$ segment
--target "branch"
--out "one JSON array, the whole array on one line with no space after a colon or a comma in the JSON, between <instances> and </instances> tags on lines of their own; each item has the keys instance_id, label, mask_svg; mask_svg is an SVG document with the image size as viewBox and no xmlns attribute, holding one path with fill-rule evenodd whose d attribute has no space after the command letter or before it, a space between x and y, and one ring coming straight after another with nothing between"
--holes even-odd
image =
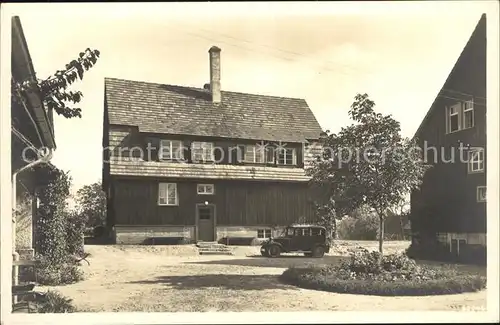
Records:
<instances>
[{"instance_id":1,"label":"branch","mask_svg":"<svg viewBox=\"0 0 500 325\"><path fill-rule=\"evenodd\" d=\"M78 91L74 92L65 90L78 79L83 80L84 72L95 65L100 54L99 50L92 50L88 47L85 52L81 52L76 60L73 60L66 65L64 70L59 70L52 76L44 80L27 80L21 83L13 83L13 87L23 93L29 91L35 91L39 93L49 110L54 110L57 114L62 115L67 118L77 117L81 117L81 109L68 107L64 102L70 102L75 104L80 102L83 96L82 92Z\"/></svg>"},{"instance_id":2,"label":"branch","mask_svg":"<svg viewBox=\"0 0 500 325\"><path fill-rule=\"evenodd\" d=\"M48 93L52 92L56 90L66 89L68 85L72 84L78 77L81 81L83 78L84 70L86 71L93 66L96 62L100 54L99 50L92 50L88 48L84 52L80 52L78 60L73 60L65 66L65 70L59 70L52 76L40 82L40 88Z\"/></svg>"}]
</instances>

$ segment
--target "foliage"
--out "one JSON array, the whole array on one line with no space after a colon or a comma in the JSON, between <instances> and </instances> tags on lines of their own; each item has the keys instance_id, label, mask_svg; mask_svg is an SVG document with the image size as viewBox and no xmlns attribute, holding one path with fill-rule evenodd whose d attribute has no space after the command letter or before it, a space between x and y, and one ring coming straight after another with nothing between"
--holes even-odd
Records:
<instances>
[{"instance_id":1,"label":"foliage","mask_svg":"<svg viewBox=\"0 0 500 325\"><path fill-rule=\"evenodd\" d=\"M46 178L47 183L43 191L39 191L40 204L39 205L36 232L36 242L37 252L42 256L50 260L52 264L57 265L64 263L67 255L66 246L66 215L67 205L66 200L70 193L71 179L68 173L62 171L51 165L46 165L38 167L42 169Z\"/></svg>"},{"instance_id":2,"label":"foliage","mask_svg":"<svg viewBox=\"0 0 500 325\"><path fill-rule=\"evenodd\" d=\"M380 232L379 225L379 217L369 208L362 206L343 218L338 223L338 238L346 240L377 240ZM408 218L404 215L395 214L390 210L389 210L384 221L384 240L403 240L407 238L403 228Z\"/></svg>"},{"instance_id":3,"label":"foliage","mask_svg":"<svg viewBox=\"0 0 500 325\"><path fill-rule=\"evenodd\" d=\"M392 296L401 295L413 296L418 295L428 295L449 294L476 291L484 289L486 285L486 278L480 275L463 273L451 268L435 268L417 265L415 261L409 258L404 254L395 254L383 256L378 251L371 252L363 249L351 253L350 257L340 265L302 268L289 268L279 277L285 282L306 288L343 293Z\"/></svg>"},{"instance_id":4,"label":"foliage","mask_svg":"<svg viewBox=\"0 0 500 325\"><path fill-rule=\"evenodd\" d=\"M46 185L43 191L39 191L39 195L40 203L38 211L36 234L35 241L36 245L37 257L41 264L40 267L36 267L37 277L39 283L53 285L72 283L81 280L83 275L72 255L82 250L81 243L77 240L79 231L83 232L83 226L79 225L68 212L66 199L68 198L71 184L71 179L68 173L58 169L52 165L44 165L38 167L45 178Z\"/></svg>"},{"instance_id":5,"label":"foliage","mask_svg":"<svg viewBox=\"0 0 500 325\"><path fill-rule=\"evenodd\" d=\"M332 134L327 130L322 136L320 140L320 144L323 149L322 153L307 171L311 178L309 185L312 195L315 199L314 203L316 210L316 222L320 225L325 226L329 235L328 240L331 241L332 237L337 237L337 221L342 219L346 215L361 205L360 197L353 194L357 190L354 185L354 174L350 171L351 163L344 154L344 139Z\"/></svg>"},{"instance_id":6,"label":"foliage","mask_svg":"<svg viewBox=\"0 0 500 325\"><path fill-rule=\"evenodd\" d=\"M346 240L376 240L378 235L378 218L375 214L370 212L366 207L361 207L352 212L349 216L345 217L339 222L338 226L338 230L339 238Z\"/></svg>"},{"instance_id":7,"label":"foliage","mask_svg":"<svg viewBox=\"0 0 500 325\"><path fill-rule=\"evenodd\" d=\"M37 303L37 308L36 313L71 313L77 311L75 307L72 302L72 300L55 291L48 291L44 296L43 301Z\"/></svg>"},{"instance_id":8,"label":"foliage","mask_svg":"<svg viewBox=\"0 0 500 325\"><path fill-rule=\"evenodd\" d=\"M80 102L83 96L82 92L78 91L72 91L68 90L69 86L79 79L82 80L85 72L95 65L100 54L99 50L92 50L88 47L85 51L80 53L78 58L68 63L63 70L58 70L55 74L44 80L26 80L18 84L12 80L12 85L14 100L19 101L29 92L35 92L40 93L42 99L49 110L54 110L57 114L62 115L67 118L81 117L81 109L77 108L69 107L68 104L76 104Z\"/></svg>"},{"instance_id":9,"label":"foliage","mask_svg":"<svg viewBox=\"0 0 500 325\"><path fill-rule=\"evenodd\" d=\"M400 276L404 279L410 279L414 276L418 276L422 271L416 264L415 261L409 258L404 254L393 254L384 256L379 252L375 251L371 252L365 249L358 249L358 250L351 252L349 260L341 264L339 270L347 271L350 276L354 276L360 278L367 276L371 278L381 274L385 276L387 272L396 277Z\"/></svg>"},{"instance_id":10,"label":"foliage","mask_svg":"<svg viewBox=\"0 0 500 325\"><path fill-rule=\"evenodd\" d=\"M385 228L384 232L390 234L394 239L401 240L409 240L409 233L405 230L406 226L410 226L410 203L409 196L405 197L398 204L393 207L388 209L386 214L385 221Z\"/></svg>"},{"instance_id":11,"label":"foliage","mask_svg":"<svg viewBox=\"0 0 500 325\"><path fill-rule=\"evenodd\" d=\"M66 222L66 250L68 254L73 255L81 256L84 252L84 239L83 235L85 228L85 221L77 211L72 211L67 213Z\"/></svg>"},{"instance_id":12,"label":"foliage","mask_svg":"<svg viewBox=\"0 0 500 325\"><path fill-rule=\"evenodd\" d=\"M35 268L36 276L37 281L42 284L47 285L53 285L70 284L78 282L84 279L84 276L82 271L77 263L75 263L74 259L70 256L65 257L64 261L58 264L53 263L49 258L42 256L37 256L37 258L40 262L40 265Z\"/></svg>"},{"instance_id":13,"label":"foliage","mask_svg":"<svg viewBox=\"0 0 500 325\"><path fill-rule=\"evenodd\" d=\"M401 137L400 123L391 116L374 112L375 103L365 94L357 94L349 112L349 117L356 123L341 129L336 135L327 133L323 140L324 147L322 156L316 163L312 171L314 184L318 187L322 188L324 193L335 201L337 212L337 217L343 216L345 212L364 204L373 209L379 218L379 251L383 253L384 221L388 209L400 204L411 190L418 187L428 166L422 163L421 150L414 150L417 146L417 141Z\"/></svg>"},{"instance_id":14,"label":"foliage","mask_svg":"<svg viewBox=\"0 0 500 325\"><path fill-rule=\"evenodd\" d=\"M82 188L77 191L77 195L76 199L78 206L79 213L81 214L85 221L86 226L89 227L101 226L105 224L106 220L106 195L102 189L102 185L100 181L92 184L83 186Z\"/></svg>"}]
</instances>

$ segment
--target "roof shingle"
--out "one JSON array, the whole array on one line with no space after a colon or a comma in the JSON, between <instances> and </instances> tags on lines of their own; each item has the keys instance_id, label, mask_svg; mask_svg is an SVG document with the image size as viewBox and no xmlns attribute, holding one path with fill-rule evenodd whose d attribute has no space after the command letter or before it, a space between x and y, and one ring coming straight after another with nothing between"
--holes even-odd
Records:
<instances>
[{"instance_id":1,"label":"roof shingle","mask_svg":"<svg viewBox=\"0 0 500 325\"><path fill-rule=\"evenodd\" d=\"M221 104L212 103L210 91L198 88L152 83L111 78L105 78L105 96L108 108L109 124L137 126L140 132L219 137L258 140L293 142L302 142L309 139L318 139L322 131L320 126L304 99L278 97L223 91Z\"/></svg>"}]
</instances>

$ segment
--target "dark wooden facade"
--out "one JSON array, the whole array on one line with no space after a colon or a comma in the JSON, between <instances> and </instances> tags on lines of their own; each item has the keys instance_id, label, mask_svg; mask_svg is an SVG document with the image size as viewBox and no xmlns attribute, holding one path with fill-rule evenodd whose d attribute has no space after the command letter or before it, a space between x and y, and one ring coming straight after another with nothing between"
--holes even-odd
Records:
<instances>
[{"instance_id":1,"label":"dark wooden facade","mask_svg":"<svg viewBox=\"0 0 500 325\"><path fill-rule=\"evenodd\" d=\"M253 181L200 180L160 179L151 180L140 178L127 178L114 181L110 198L113 222L118 225L161 225L194 226L196 222L195 217L196 213L195 208L197 204L209 203L216 206L216 226L265 226L269 227L297 222L303 218L312 219L314 210L307 191L307 183L289 183ZM178 206L158 206L158 182L168 182L177 184L179 200ZM197 194L197 187L199 183L203 184L208 183L214 184L216 192L212 195L203 195Z\"/></svg>"},{"instance_id":2,"label":"dark wooden facade","mask_svg":"<svg viewBox=\"0 0 500 325\"><path fill-rule=\"evenodd\" d=\"M486 202L477 202L477 186L486 186L486 37L486 17L483 15L455 65L416 134L420 145L427 154L426 160L434 166L426 172L420 191L412 192L411 205L411 219L412 231L432 240L438 233L451 234L486 234ZM459 103L463 104L469 101L473 101L473 126L450 133L447 107ZM484 169L479 172L470 172L468 166L469 150L478 148L484 149ZM462 123L466 116L461 115Z\"/></svg>"},{"instance_id":3,"label":"dark wooden facade","mask_svg":"<svg viewBox=\"0 0 500 325\"><path fill-rule=\"evenodd\" d=\"M210 83L200 88L109 78L105 79L103 154L103 187L108 197L108 227L113 228L117 242L138 242L156 235L164 237L189 236L191 240L213 241L222 236L257 236L260 232L268 233L269 229L313 218L314 208L309 196L307 166L311 160L322 130L305 100L301 99L224 91L220 89L221 49L213 45L209 51ZM183 157L161 157L158 151L163 139L172 148L182 148ZM198 183L213 190L198 193ZM264 155L257 153L261 145L268 147Z\"/></svg>"}]
</instances>

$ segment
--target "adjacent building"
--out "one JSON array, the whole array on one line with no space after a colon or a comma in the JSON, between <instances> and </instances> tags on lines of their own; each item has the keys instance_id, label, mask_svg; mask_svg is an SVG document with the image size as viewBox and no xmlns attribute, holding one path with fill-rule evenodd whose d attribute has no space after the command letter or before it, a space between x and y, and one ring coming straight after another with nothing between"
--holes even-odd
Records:
<instances>
[{"instance_id":1,"label":"adjacent building","mask_svg":"<svg viewBox=\"0 0 500 325\"><path fill-rule=\"evenodd\" d=\"M413 192L411 200L411 223L414 240L426 244L436 242L445 245L452 256L464 259L484 258L486 250L486 135L486 14L482 16L443 86L415 135L424 151L428 162L434 166L426 172L420 191Z\"/></svg>"},{"instance_id":2,"label":"adjacent building","mask_svg":"<svg viewBox=\"0 0 500 325\"><path fill-rule=\"evenodd\" d=\"M314 211L313 203L308 193L308 177L305 170L319 149L318 141L322 130L305 100L226 91L221 88L221 50L214 46L209 50L210 82L199 88L110 78L105 79L103 151L103 189L107 194L108 225L117 243L142 243L153 237L175 237L195 241L216 241L226 237L268 237L279 228L291 223L312 218Z\"/></svg>"},{"instance_id":3,"label":"adjacent building","mask_svg":"<svg viewBox=\"0 0 500 325\"><path fill-rule=\"evenodd\" d=\"M36 192L41 183L40 171L29 167L30 163L36 161L38 157L38 150L45 148L49 150L55 149L55 143L52 112L46 109L41 96L36 89L26 92L18 92L17 84L21 84L27 81L36 81L36 76L22 27L19 17L15 16L12 20L12 35L11 80L12 84L11 95L11 164L13 180L15 184L14 202L14 214L13 218L15 230L15 249L23 257L32 257L34 253L33 243L35 227L37 202Z\"/></svg>"}]
</instances>

